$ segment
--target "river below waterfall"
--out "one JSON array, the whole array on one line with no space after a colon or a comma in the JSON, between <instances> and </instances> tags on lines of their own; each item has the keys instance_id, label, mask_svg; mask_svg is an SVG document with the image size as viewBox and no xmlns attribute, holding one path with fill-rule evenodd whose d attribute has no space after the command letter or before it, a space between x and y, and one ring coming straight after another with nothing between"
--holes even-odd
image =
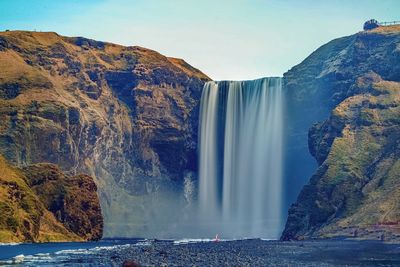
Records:
<instances>
[{"instance_id":1,"label":"river below waterfall","mask_svg":"<svg viewBox=\"0 0 400 267\"><path fill-rule=\"evenodd\" d=\"M376 241L352 241L340 240L293 242L270 241L258 239L238 240L221 240L217 242L211 240L187 239L185 240L109 240L97 242L79 243L57 243L9 245L0 246L0 265L7 266L120 266L127 260L133 261L143 266L400 266L400 244L387 244Z\"/></svg>"}]
</instances>

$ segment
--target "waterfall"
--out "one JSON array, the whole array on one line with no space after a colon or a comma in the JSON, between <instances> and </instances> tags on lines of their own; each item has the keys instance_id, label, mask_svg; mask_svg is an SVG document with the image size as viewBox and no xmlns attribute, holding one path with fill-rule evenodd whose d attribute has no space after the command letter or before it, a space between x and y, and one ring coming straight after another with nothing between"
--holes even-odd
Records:
<instances>
[{"instance_id":1,"label":"waterfall","mask_svg":"<svg viewBox=\"0 0 400 267\"><path fill-rule=\"evenodd\" d=\"M282 103L282 78L264 78L251 81L233 81L211 82L206 83L203 90L200 107L199 170L199 222L208 234L219 233L227 237L235 238L242 237L259 237L275 239L279 237L282 227L282 202L281 198L282 186L282 130L283 126Z\"/></svg>"}]
</instances>

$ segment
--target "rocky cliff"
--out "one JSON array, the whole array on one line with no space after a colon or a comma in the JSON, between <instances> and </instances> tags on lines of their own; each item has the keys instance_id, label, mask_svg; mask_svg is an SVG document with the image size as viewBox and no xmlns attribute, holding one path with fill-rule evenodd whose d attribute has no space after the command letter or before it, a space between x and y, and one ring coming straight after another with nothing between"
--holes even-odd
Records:
<instances>
[{"instance_id":1,"label":"rocky cliff","mask_svg":"<svg viewBox=\"0 0 400 267\"><path fill-rule=\"evenodd\" d=\"M95 178L104 218L105 236L168 236L169 231L176 234L183 211L192 201L197 168L196 163L198 112L201 90L208 77L182 60L163 56L154 51L139 47L128 47L76 37L65 37L50 33L12 31L0 33L0 154L19 168L7 167L18 180L26 194L41 214L29 215L26 210L15 220L1 222L2 226L12 227L17 233L16 240L34 240L95 239L99 236L101 224L93 193L86 200L79 197L95 190L87 175L77 175L84 172ZM283 240L340 236L344 235L362 238L399 238L400 208L398 204L400 183L399 154L400 26L389 26L341 38L324 45L284 75L285 113L285 164L292 167L285 169L286 196L297 196L306 178L312 177L290 209L287 223L282 236ZM72 198L63 192L71 191L73 186L79 194ZM41 227L60 231L51 230L47 237L41 234ZM7 184L2 191L14 190L13 184ZM38 226L33 219L41 217L44 223ZM4 212L9 212L14 214L14 210L6 207ZM10 237L10 230L1 234ZM285 202L294 202L288 197Z\"/></svg>"},{"instance_id":2,"label":"rocky cliff","mask_svg":"<svg viewBox=\"0 0 400 267\"><path fill-rule=\"evenodd\" d=\"M139 47L128 47L81 38L62 37L55 33L12 31L0 33L0 152L11 162L21 167L36 163L47 162L55 164L68 174L87 173L95 178L105 220L105 235L129 235L144 236L150 233L156 234L159 226L162 230L175 221L180 207L186 205L189 200L183 197L177 199L175 195L188 196L184 194L175 194L175 191L191 191L190 187L197 167L196 162L198 107L202 87L208 77L182 60L166 57L154 51ZM177 209L171 212L171 202ZM66 216L69 211L59 211Z\"/></svg>"},{"instance_id":3,"label":"rocky cliff","mask_svg":"<svg viewBox=\"0 0 400 267\"><path fill-rule=\"evenodd\" d=\"M393 240L400 238L400 152L400 41L400 26L387 26L368 31L360 32L354 35L334 40L318 49L304 61L285 74L285 86L294 109L304 107L302 115L292 115L292 121L298 121L300 116L304 116L307 123L316 122L309 131L308 136L310 153L315 157L319 167L301 192L295 204L290 208L287 223L282 235L283 240L348 236L360 238Z\"/></svg>"},{"instance_id":4,"label":"rocky cliff","mask_svg":"<svg viewBox=\"0 0 400 267\"><path fill-rule=\"evenodd\" d=\"M86 175L69 176L64 174L54 164L44 164L28 165L22 169L11 166L1 155L0 158L0 242L36 242L97 240L102 237L103 223L99 200L97 196L96 187L92 178Z\"/></svg>"}]
</instances>

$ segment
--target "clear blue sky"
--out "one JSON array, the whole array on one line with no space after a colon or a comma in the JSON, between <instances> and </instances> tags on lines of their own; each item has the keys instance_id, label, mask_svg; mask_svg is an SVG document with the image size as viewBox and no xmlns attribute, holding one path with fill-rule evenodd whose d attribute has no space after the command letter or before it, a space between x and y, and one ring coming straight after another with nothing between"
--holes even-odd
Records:
<instances>
[{"instance_id":1,"label":"clear blue sky","mask_svg":"<svg viewBox=\"0 0 400 267\"><path fill-rule=\"evenodd\" d=\"M297 0L200 0L158 0L64 0L0 0L0 30L11 29L53 31L69 36L80 36L127 45L139 45L156 50L165 55L183 58L189 63L200 69L214 79L251 79L266 76L280 76L294 65L299 63L314 50L326 42L338 37L349 35L361 30L363 22L370 18L375 18L381 21L400 20L400 0L364 0L360 1L348 0L325 1Z\"/></svg>"}]
</instances>

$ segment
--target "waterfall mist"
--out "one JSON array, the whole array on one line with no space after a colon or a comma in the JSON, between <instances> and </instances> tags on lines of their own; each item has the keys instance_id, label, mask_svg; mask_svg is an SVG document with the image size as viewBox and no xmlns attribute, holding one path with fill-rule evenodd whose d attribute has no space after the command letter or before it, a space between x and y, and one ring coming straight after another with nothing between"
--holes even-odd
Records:
<instances>
[{"instance_id":1,"label":"waterfall mist","mask_svg":"<svg viewBox=\"0 0 400 267\"><path fill-rule=\"evenodd\" d=\"M282 157L283 139L282 78L264 78L251 81L233 81L211 82L206 83L203 90L200 109L199 172L199 217L198 222L203 233L212 235L218 233L229 238L249 237L278 238L282 229Z\"/></svg>"}]
</instances>

